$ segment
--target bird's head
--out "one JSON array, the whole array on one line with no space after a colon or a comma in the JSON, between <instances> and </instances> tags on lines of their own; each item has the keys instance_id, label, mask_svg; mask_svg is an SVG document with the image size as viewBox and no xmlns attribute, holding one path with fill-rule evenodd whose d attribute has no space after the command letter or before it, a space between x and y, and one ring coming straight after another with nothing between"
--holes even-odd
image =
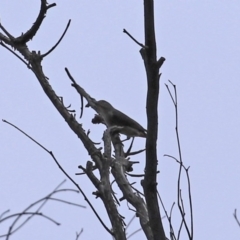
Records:
<instances>
[{"instance_id":1,"label":"bird's head","mask_svg":"<svg viewBox=\"0 0 240 240\"><path fill-rule=\"evenodd\" d=\"M108 102L104 100L100 100L96 102L96 104L97 108L101 108L106 110L110 110L113 109L113 106Z\"/></svg>"}]
</instances>

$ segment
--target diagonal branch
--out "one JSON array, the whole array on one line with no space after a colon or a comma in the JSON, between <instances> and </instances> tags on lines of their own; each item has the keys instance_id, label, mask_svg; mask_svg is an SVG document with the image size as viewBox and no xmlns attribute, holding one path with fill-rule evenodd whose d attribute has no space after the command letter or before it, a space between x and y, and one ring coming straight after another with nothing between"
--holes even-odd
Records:
<instances>
[{"instance_id":1,"label":"diagonal branch","mask_svg":"<svg viewBox=\"0 0 240 240\"><path fill-rule=\"evenodd\" d=\"M123 33L125 33L137 44L141 47L144 48L146 48L143 44L137 41L126 29L123 29Z\"/></svg>"},{"instance_id":2,"label":"diagonal branch","mask_svg":"<svg viewBox=\"0 0 240 240\"><path fill-rule=\"evenodd\" d=\"M55 3L48 5L46 0L41 0L41 5L40 9L39 14L36 20L30 29L24 34L23 34L15 39L14 38L14 43L17 44L24 44L31 40L35 36L43 21L46 15L48 9L52 8L53 7L57 5Z\"/></svg>"},{"instance_id":3,"label":"diagonal branch","mask_svg":"<svg viewBox=\"0 0 240 240\"><path fill-rule=\"evenodd\" d=\"M21 132L39 146L45 151L49 154L50 154L53 159L57 165L60 169L65 175L76 187L81 193L83 195L84 199L89 205L95 214L98 219L106 230L112 235L113 235L112 231L108 228L100 217L95 209L85 194L81 188L62 167L57 160L54 155L53 152L47 149L42 145L35 140L23 131L14 125L13 124L9 124L14 127ZM8 121L4 120L4 122L9 123Z\"/></svg>"},{"instance_id":4,"label":"diagonal branch","mask_svg":"<svg viewBox=\"0 0 240 240\"><path fill-rule=\"evenodd\" d=\"M1 41L0 40L0 45L1 45L13 54L18 58L29 68L31 68L26 61L17 54L6 45Z\"/></svg>"},{"instance_id":5,"label":"diagonal branch","mask_svg":"<svg viewBox=\"0 0 240 240\"><path fill-rule=\"evenodd\" d=\"M237 209L235 209L233 215L239 227L240 227L240 222L237 215Z\"/></svg>"},{"instance_id":6,"label":"diagonal branch","mask_svg":"<svg viewBox=\"0 0 240 240\"><path fill-rule=\"evenodd\" d=\"M63 191L71 191L77 193L79 192L73 189L59 189L65 182L67 180L65 180L61 182L51 193L44 197L31 204L25 209L20 213L19 214L18 213L16 218L11 225L7 234L5 235L0 235L0 237L10 236L11 235L17 231L22 227L33 217L34 217L34 214L31 215L17 227L13 230L12 230L13 228L20 219L25 212L27 212L33 207L40 203L41 203L40 205L35 212L38 213L40 213L39 212L47 202L48 200L52 200L52 197L53 195ZM65 203L71 204L72 205L79 206L83 207L80 205L78 205L71 202L66 202L65 200ZM6 218L2 219L0 219L0 222L2 222L8 218L9 216ZM62 201L64 202L64 200L59 199L57 200ZM13 216L11 215L10 215L11 218Z\"/></svg>"}]
</instances>

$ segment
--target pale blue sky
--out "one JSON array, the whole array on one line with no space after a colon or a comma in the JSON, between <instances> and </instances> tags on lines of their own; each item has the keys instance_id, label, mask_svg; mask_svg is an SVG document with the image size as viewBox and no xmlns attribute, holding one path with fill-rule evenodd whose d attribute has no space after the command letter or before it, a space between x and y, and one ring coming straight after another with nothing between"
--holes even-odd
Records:
<instances>
[{"instance_id":1,"label":"pale blue sky","mask_svg":"<svg viewBox=\"0 0 240 240\"><path fill-rule=\"evenodd\" d=\"M178 166L171 160L163 157L164 153L177 156L177 149L175 133L174 107L164 85L169 79L178 86L179 124L183 158L186 165L190 167L194 215L194 239L239 239L240 231L232 215L235 208L240 209L240 195L239 191L240 177L240 149L239 145L240 133L240 66L240 30L240 1L177 1L172 1L155 1L155 16L158 57L164 56L166 60L162 68L161 87L159 106L159 140L158 144L159 168L159 190L168 210L176 197L176 183ZM146 77L138 46L121 31L125 28L140 42L144 42L143 17L143 1L102 1L56 1L57 7L50 9L37 35L29 45L30 49L45 52L55 44L67 24L68 19L73 19L69 31L57 49L43 61L43 68L57 94L64 97L66 105L71 104L79 112L79 97L65 74L64 67L68 67L78 83L96 99L105 99L146 127L145 105L146 91ZM0 118L8 120L20 127L53 152L63 166L84 189L99 213L110 227L102 202L90 195L95 189L86 177L74 177L78 165L84 165L89 158L79 139L75 136L47 98L33 74L16 58L4 49L0 48L1 93L0 98ZM0 143L1 159L0 179L2 191L0 213L10 208L12 213L21 211L32 202L46 195L52 190L65 178L53 161L48 155L18 132L1 122L0 127ZM75 232L84 227L83 239L111 239L89 208L81 209L59 203L51 202L43 209L44 213L63 224L59 227L37 217L10 239L75 239ZM13 1L1 0L0 9L0 17L2 25L16 37L30 28L38 13L41 2L31 0ZM101 141L104 126L92 125L90 120L94 115L93 109L86 109L83 117L80 121L85 129L90 129L93 141ZM63 194L64 199L87 205L81 195ZM128 211L124 201L119 213L126 216L126 223L134 213ZM141 161L135 172L140 173L144 168L144 154L131 158ZM144 139L138 139L133 146L135 150L144 148ZM137 219L129 231L130 233L138 228ZM140 233L130 239L144 239L144 235ZM6 231L6 225L0 227L0 235ZM166 235L168 236L168 225L164 219ZM69 181L65 187L73 187ZM175 209L174 217L179 220Z\"/></svg>"}]
</instances>

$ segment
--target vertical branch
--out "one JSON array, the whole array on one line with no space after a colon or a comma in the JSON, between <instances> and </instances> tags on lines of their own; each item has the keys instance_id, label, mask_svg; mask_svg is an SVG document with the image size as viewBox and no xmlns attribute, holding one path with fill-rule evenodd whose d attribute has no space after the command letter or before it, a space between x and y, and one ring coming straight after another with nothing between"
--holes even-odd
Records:
<instances>
[{"instance_id":1,"label":"vertical branch","mask_svg":"<svg viewBox=\"0 0 240 240\"><path fill-rule=\"evenodd\" d=\"M142 48L140 52L143 58L145 66L147 78L148 86L146 109L147 113L148 129L146 144L146 158L145 177L143 181L143 185L149 216L149 220L153 235L155 240L165 240L165 235L162 223L158 201L157 194L157 181L156 177L157 173L157 149L158 117L158 108L159 86L159 69L164 61L166 59L162 58L157 62L156 54L156 45L154 25L154 5L153 0L144 0L144 17L145 39L145 48Z\"/></svg>"},{"instance_id":2,"label":"vertical branch","mask_svg":"<svg viewBox=\"0 0 240 240\"><path fill-rule=\"evenodd\" d=\"M191 240L193 239L193 209L192 202L191 189L189 173L189 166L187 169L183 163L181 149L180 143L180 139L178 127L178 109L177 92L176 85L174 84L169 80L174 89L174 97L170 90L167 84L165 84L175 108L175 112L176 122L175 129L177 141L178 150L179 156L179 160L176 158L168 155L164 155L173 158L179 165L178 181L177 186L178 210L179 209L182 219L179 229L178 234L178 238L179 240L180 236L182 229L183 225L184 226L188 235L188 238ZM181 186L182 172L184 169L187 178L188 186L189 209L190 211L190 228L188 225L185 217L186 213L184 207L184 202L182 196Z\"/></svg>"},{"instance_id":3,"label":"vertical branch","mask_svg":"<svg viewBox=\"0 0 240 240\"><path fill-rule=\"evenodd\" d=\"M145 39L145 45L148 50L147 52L148 58L154 62L156 61L156 45L155 34L154 15L154 5L153 0L144 0L144 21Z\"/></svg>"}]
</instances>

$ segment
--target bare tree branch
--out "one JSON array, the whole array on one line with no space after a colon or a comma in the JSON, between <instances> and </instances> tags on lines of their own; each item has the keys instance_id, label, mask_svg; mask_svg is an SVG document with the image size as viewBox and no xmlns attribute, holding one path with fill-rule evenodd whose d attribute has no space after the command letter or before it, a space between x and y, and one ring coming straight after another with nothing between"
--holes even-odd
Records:
<instances>
[{"instance_id":1,"label":"bare tree branch","mask_svg":"<svg viewBox=\"0 0 240 240\"><path fill-rule=\"evenodd\" d=\"M123 33L125 33L137 44L141 47L144 48L146 48L143 44L137 41L126 29L123 29Z\"/></svg>"},{"instance_id":2,"label":"bare tree branch","mask_svg":"<svg viewBox=\"0 0 240 240\"><path fill-rule=\"evenodd\" d=\"M240 227L240 222L237 215L237 209L235 209L233 215L239 227Z\"/></svg>"},{"instance_id":3,"label":"bare tree branch","mask_svg":"<svg viewBox=\"0 0 240 240\"><path fill-rule=\"evenodd\" d=\"M42 58L43 58L50 54L59 44L65 35L70 25L71 21L72 20L69 20L67 25L62 35L58 41L49 51L44 54L42 54Z\"/></svg>"},{"instance_id":4,"label":"bare tree branch","mask_svg":"<svg viewBox=\"0 0 240 240\"><path fill-rule=\"evenodd\" d=\"M31 68L26 61L17 54L7 46L1 41L0 40L0 45L1 45L13 54L23 62L27 67L31 69Z\"/></svg>"},{"instance_id":5,"label":"bare tree branch","mask_svg":"<svg viewBox=\"0 0 240 240\"><path fill-rule=\"evenodd\" d=\"M9 228L8 233L3 235L0 235L0 237L6 237L8 238L17 231L25 225L29 220L36 215L41 215L43 214L39 212L47 202L47 201L51 200L55 200L60 201L64 203L69 204L74 206L83 207L82 205L76 204L65 200L52 198L52 196L60 192L65 191L78 193L79 192L73 189L59 189L63 184L65 181L65 180L59 184L51 193L44 197L31 204L25 209L20 213L16 213L0 219L0 223L4 222L4 221L10 219L8 218L16 217L15 219ZM19 226L14 229L14 227L19 221L22 217L22 216L26 216L24 215L30 215L27 219L22 222ZM38 204L41 203L37 210L32 213L33 212L29 212L31 208L32 208ZM60 225L60 223L58 223L55 221L51 219L49 219L58 225ZM44 217L46 217L45 214Z\"/></svg>"},{"instance_id":6,"label":"bare tree branch","mask_svg":"<svg viewBox=\"0 0 240 240\"><path fill-rule=\"evenodd\" d=\"M77 136L83 144L90 156L92 161L87 161L86 167L79 166L90 180L96 189L93 193L97 198L101 199L109 217L111 224L111 229L107 227L81 188L63 168L55 157L53 153L16 126L6 120L2 120L18 130L39 146L51 156L59 168L76 187L79 190L106 231L110 234L117 240L122 240L126 239L126 229L130 226L125 224L124 217L120 215L117 208L120 204L112 187L111 173L122 194L120 201L126 200L127 204L131 204L134 208L133 210L138 218L141 226L148 240L165 240L165 233L163 228L158 199L157 185L158 163L157 153L158 113L159 82L160 78L159 70L165 61L165 57L160 57L157 61L157 53L154 24L154 7L153 0L144 0L144 14L145 44L140 43L129 33L124 28L123 32L127 34L135 43L142 47L140 51L146 69L148 88L146 105L147 109L148 130L144 129L144 133L141 137L146 137L146 164L144 174L128 174L127 172L133 170L133 164L139 163L136 161L130 161L129 155L135 155L145 150L131 152L133 143L132 141L129 148L125 154L119 135L125 126L114 124L110 126L105 119L99 112L98 104L100 101L95 100L72 76L66 67L65 70L75 89L79 95L81 100L80 119L83 115L83 97L87 102L86 107L91 107L98 113L92 120L93 123L102 123L106 125L107 129L104 133L103 139L104 143L104 149L100 148L96 148L95 144L90 138L90 131L85 131L77 120L75 110L70 109L71 105L65 107L63 98L57 95L50 84L49 80L45 75L42 66L43 58L52 52L58 45L66 34L70 24L70 19L59 41L48 51L44 54L34 51L30 51L26 43L35 36L45 17L48 9L56 5L55 3L48 5L46 0L41 0L41 6L40 11L36 20L32 27L24 34L16 38L14 37L0 24L0 28L3 33L0 33L0 44L11 52L21 60L34 73L40 84L44 92L65 121L71 129ZM170 94L174 104L176 113L176 130L180 160L170 156L179 163L178 187L178 207L182 217L178 238L184 225L190 239L193 239L193 223L192 206L190 182L187 168L183 165L182 160L178 128L177 98L175 85L171 83L175 91L175 98ZM42 200L42 204L35 213L30 213L28 208L18 215L17 219L11 226L7 235L7 240L19 227L13 230L14 225L23 214L30 214L30 217L21 226L25 224L29 219L35 215L42 215L39 212L42 206L49 200L57 201L81 207L81 205L72 203L51 196L61 190L56 190ZM181 193L181 175L184 170L187 176L188 182L188 195L190 203L191 229L189 230L185 217L185 212L183 199ZM144 194L137 189L133 187L133 183L129 183L128 176L135 177L144 177L141 183L143 187ZM171 220L173 206L168 217L166 209L163 207L170 225L170 235L172 239L176 239ZM23 56L22 58L7 46L11 47ZM78 240L83 230L75 235ZM137 230L127 237L129 238L140 230ZM163 205L160 195L160 201ZM95 170L99 172L92 172Z\"/></svg>"},{"instance_id":7,"label":"bare tree branch","mask_svg":"<svg viewBox=\"0 0 240 240\"><path fill-rule=\"evenodd\" d=\"M30 29L25 33L13 40L15 44L24 44L26 43L34 37L39 29L46 15L48 9L52 8L53 7L57 5L55 3L48 5L46 0L41 0L41 5L39 14L36 20Z\"/></svg>"},{"instance_id":8,"label":"bare tree branch","mask_svg":"<svg viewBox=\"0 0 240 240\"><path fill-rule=\"evenodd\" d=\"M140 52L144 61L145 68L147 76L147 82L148 86L147 95L147 120L148 124L147 128L146 151L146 158L145 175L144 180L142 183L146 200L149 218L149 221L153 235L153 240L165 240L165 235L162 223L157 194L157 166L158 162L157 155L157 144L158 122L158 108L159 86L159 69L160 65L157 61L156 52L156 47L154 19L154 4L153 0L144 0L144 20L145 40L145 44L146 48L142 48Z\"/></svg>"},{"instance_id":9,"label":"bare tree branch","mask_svg":"<svg viewBox=\"0 0 240 240\"><path fill-rule=\"evenodd\" d=\"M83 229L81 229L79 233L77 231L76 234L76 240L78 240L82 233L83 233Z\"/></svg>"},{"instance_id":10,"label":"bare tree branch","mask_svg":"<svg viewBox=\"0 0 240 240\"><path fill-rule=\"evenodd\" d=\"M52 152L53 151L50 151L44 147L39 143L23 131L19 129L19 128L12 124L4 120L4 122L8 123L12 126L14 127L28 137L38 145L42 148L48 153L49 153L54 160L57 165L60 169L65 175L77 188L81 193L83 195L84 199L89 205L95 214L98 219L106 230L112 235L113 233L107 227L96 211L91 203L88 199L84 192L83 191L80 187L70 176L62 167L57 160Z\"/></svg>"},{"instance_id":11,"label":"bare tree branch","mask_svg":"<svg viewBox=\"0 0 240 240\"><path fill-rule=\"evenodd\" d=\"M178 239L179 239L183 223L188 235L189 239L192 240L193 238L193 210L192 203L191 190L189 173L188 172L189 168L186 168L183 163L182 156L181 152L180 139L178 128L178 115L177 94L176 85L174 84L169 80L170 84L173 86L174 90L174 97L170 90L168 85L166 84L165 84L175 108L175 119L176 119L175 123L175 127L177 142L179 158L179 161L178 159L174 157L169 155L165 155L175 160L179 165L178 181L177 186L178 202L178 206L182 219L182 221L180 225L178 235ZM181 189L181 184L182 168L185 172L187 177L188 185L188 197L189 201L190 219L190 230L186 221L185 216L184 203L182 198Z\"/></svg>"}]
</instances>

